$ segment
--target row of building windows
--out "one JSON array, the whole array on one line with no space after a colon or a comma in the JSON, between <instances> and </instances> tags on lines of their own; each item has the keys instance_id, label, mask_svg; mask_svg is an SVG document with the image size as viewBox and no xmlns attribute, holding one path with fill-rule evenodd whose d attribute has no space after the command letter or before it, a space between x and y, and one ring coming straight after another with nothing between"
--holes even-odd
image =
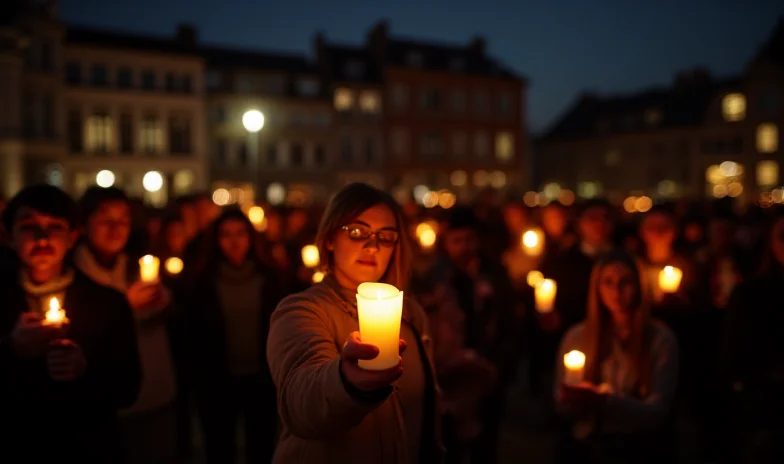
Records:
<instances>
[{"instance_id":1,"label":"row of building windows","mask_svg":"<svg viewBox=\"0 0 784 464\"><path fill-rule=\"evenodd\" d=\"M302 127L325 128L329 126L331 122L331 114L327 111L313 111L297 110L285 111L277 110L275 111L261 111L264 116L264 127ZM233 111L233 109L223 105L214 105L211 111L211 118L212 122L222 124L234 122L241 127L243 111Z\"/></svg>"},{"instance_id":2,"label":"row of building windows","mask_svg":"<svg viewBox=\"0 0 784 464\"><path fill-rule=\"evenodd\" d=\"M485 132L481 131L474 134L469 143L469 135L464 132L453 132L450 139L445 139L443 134L436 132L429 132L421 135L418 145L418 154L431 159L438 159L449 153L454 159L466 159L471 152L474 159L485 159L489 156L491 148L491 137ZM515 158L515 138L513 133L506 131L495 133L493 148L496 160L507 163ZM391 150L393 155L399 158L404 158L410 155L412 150L409 134L406 128L395 128L392 132L392 139Z\"/></svg>"},{"instance_id":3,"label":"row of building windows","mask_svg":"<svg viewBox=\"0 0 784 464\"><path fill-rule=\"evenodd\" d=\"M193 81L192 76L186 74L171 72L161 73L153 69L138 70L125 66L115 69L111 69L102 64L92 64L87 68L83 63L72 61L66 64L66 82L72 85L80 85L84 84L99 87L112 87L122 89L139 89L151 91L162 90L173 93L193 93Z\"/></svg>"},{"instance_id":4,"label":"row of building windows","mask_svg":"<svg viewBox=\"0 0 784 464\"><path fill-rule=\"evenodd\" d=\"M152 155L161 155L167 153L173 155L190 155L192 151L192 130L190 118L183 116L171 116L165 119L153 114L146 115L139 121L131 113L122 113L116 120L104 112L95 112L85 116L79 110L71 110L68 115L68 136L70 153L77 154L85 153L100 154L118 153L122 155L131 156L138 153Z\"/></svg>"},{"instance_id":5,"label":"row of building windows","mask_svg":"<svg viewBox=\"0 0 784 464\"><path fill-rule=\"evenodd\" d=\"M722 115L724 120L730 122L735 122L744 120L747 115L747 99L745 95L741 93L729 93L722 98L721 107ZM778 108L779 104L779 98L775 93L769 92L759 96L758 108L762 114L769 114Z\"/></svg>"},{"instance_id":6,"label":"row of building windows","mask_svg":"<svg viewBox=\"0 0 784 464\"><path fill-rule=\"evenodd\" d=\"M328 155L326 147L321 144L305 144L297 142L276 141L254 147L246 141L234 140L220 138L215 141L214 152L216 162L222 165L250 166L252 157L257 157L258 164L273 167L311 168L328 167L331 163L331 159ZM375 139L371 137L356 139L345 138L341 140L337 161L340 165L370 167L378 166L381 159L378 145Z\"/></svg>"},{"instance_id":7,"label":"row of building windows","mask_svg":"<svg viewBox=\"0 0 784 464\"><path fill-rule=\"evenodd\" d=\"M258 94L273 96L279 96L287 93L289 81L285 75L263 75L247 73L230 73L218 70L208 70L205 79L205 84L208 91L233 91L241 93ZM322 91L321 81L316 77L308 76L303 76L296 79L294 83L294 90L297 95L303 97L315 97L320 95Z\"/></svg>"}]
</instances>

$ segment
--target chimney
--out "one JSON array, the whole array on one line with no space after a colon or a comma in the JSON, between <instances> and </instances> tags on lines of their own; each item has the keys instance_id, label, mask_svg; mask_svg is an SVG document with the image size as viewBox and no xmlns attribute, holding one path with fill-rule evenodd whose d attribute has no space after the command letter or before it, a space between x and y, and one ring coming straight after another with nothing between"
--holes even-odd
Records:
<instances>
[{"instance_id":1,"label":"chimney","mask_svg":"<svg viewBox=\"0 0 784 464\"><path fill-rule=\"evenodd\" d=\"M323 58L326 41L325 34L321 31L317 31L313 38L311 42L312 44L313 54L317 62L321 62L322 58Z\"/></svg>"},{"instance_id":2,"label":"chimney","mask_svg":"<svg viewBox=\"0 0 784 464\"><path fill-rule=\"evenodd\" d=\"M384 63L386 59L388 39L389 27L388 21L386 19L382 19L374 25L367 35L366 42L366 46L378 64Z\"/></svg>"},{"instance_id":3,"label":"chimney","mask_svg":"<svg viewBox=\"0 0 784 464\"><path fill-rule=\"evenodd\" d=\"M479 56L484 56L486 49L486 39L482 36L474 36L469 43L468 48L474 53Z\"/></svg>"},{"instance_id":4,"label":"chimney","mask_svg":"<svg viewBox=\"0 0 784 464\"><path fill-rule=\"evenodd\" d=\"M188 24L179 24L176 30L176 39L179 43L188 48L195 48L198 38L198 32L195 26Z\"/></svg>"}]
</instances>

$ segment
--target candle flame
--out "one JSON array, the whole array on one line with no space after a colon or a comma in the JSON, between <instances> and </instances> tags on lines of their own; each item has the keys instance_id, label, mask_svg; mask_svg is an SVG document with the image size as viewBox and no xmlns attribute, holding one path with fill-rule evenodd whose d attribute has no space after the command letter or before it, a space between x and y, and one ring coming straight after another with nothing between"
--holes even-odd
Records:
<instances>
[{"instance_id":1,"label":"candle flame","mask_svg":"<svg viewBox=\"0 0 784 464\"><path fill-rule=\"evenodd\" d=\"M542 284L545 280L542 272L536 270L528 272L526 280L529 286L536 288Z\"/></svg>"},{"instance_id":2,"label":"candle flame","mask_svg":"<svg viewBox=\"0 0 784 464\"><path fill-rule=\"evenodd\" d=\"M248 209L248 217L252 224L256 226L260 225L264 221L265 213L262 207L258 206L254 206Z\"/></svg>"},{"instance_id":3,"label":"candle flame","mask_svg":"<svg viewBox=\"0 0 784 464\"><path fill-rule=\"evenodd\" d=\"M145 264L149 265L149 264L153 263L153 260L155 258L151 255L145 255L142 259L142 263Z\"/></svg>"},{"instance_id":4,"label":"candle flame","mask_svg":"<svg viewBox=\"0 0 784 464\"><path fill-rule=\"evenodd\" d=\"M54 297L49 301L49 309L45 315L45 319L47 323L62 323L65 319L65 311L60 308L60 303L58 298Z\"/></svg>"},{"instance_id":5,"label":"candle flame","mask_svg":"<svg viewBox=\"0 0 784 464\"><path fill-rule=\"evenodd\" d=\"M312 277L312 282L314 283L318 283L322 281L324 279L325 275L323 272L319 271L318 271L314 273Z\"/></svg>"},{"instance_id":6,"label":"candle flame","mask_svg":"<svg viewBox=\"0 0 784 464\"><path fill-rule=\"evenodd\" d=\"M524 246L528 248L532 248L536 247L539 243L539 235L534 230L529 230L524 233L522 240Z\"/></svg>"},{"instance_id":7,"label":"candle flame","mask_svg":"<svg viewBox=\"0 0 784 464\"><path fill-rule=\"evenodd\" d=\"M564 356L564 366L568 369L581 369L584 367L586 358L584 353L576 350L572 350Z\"/></svg>"},{"instance_id":8,"label":"candle flame","mask_svg":"<svg viewBox=\"0 0 784 464\"><path fill-rule=\"evenodd\" d=\"M554 285L554 281L550 279L545 279L541 281L541 282L538 286L538 288L540 288L545 291L550 291L553 289Z\"/></svg>"},{"instance_id":9,"label":"candle flame","mask_svg":"<svg viewBox=\"0 0 784 464\"><path fill-rule=\"evenodd\" d=\"M177 275L182 271L184 267L184 263L180 258L176 257L169 257L165 263L165 267L168 273L172 275Z\"/></svg>"},{"instance_id":10,"label":"candle flame","mask_svg":"<svg viewBox=\"0 0 784 464\"><path fill-rule=\"evenodd\" d=\"M49 305L49 310L50 312L59 311L60 307L60 304L58 298L54 297L50 300Z\"/></svg>"}]
</instances>

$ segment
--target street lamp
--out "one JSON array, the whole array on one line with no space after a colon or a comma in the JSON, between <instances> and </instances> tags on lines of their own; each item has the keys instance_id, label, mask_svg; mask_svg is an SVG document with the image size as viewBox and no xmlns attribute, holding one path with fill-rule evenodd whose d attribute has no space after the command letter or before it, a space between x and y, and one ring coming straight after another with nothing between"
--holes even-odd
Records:
<instances>
[{"instance_id":1,"label":"street lamp","mask_svg":"<svg viewBox=\"0 0 784 464\"><path fill-rule=\"evenodd\" d=\"M252 109L246 111L243 115L242 120L243 126L248 132L248 149L250 160L251 171L254 177L254 181L258 180L258 170L259 164L258 160L259 156L258 143L258 137L257 133L263 128L265 121L265 116L258 110Z\"/></svg>"}]
</instances>

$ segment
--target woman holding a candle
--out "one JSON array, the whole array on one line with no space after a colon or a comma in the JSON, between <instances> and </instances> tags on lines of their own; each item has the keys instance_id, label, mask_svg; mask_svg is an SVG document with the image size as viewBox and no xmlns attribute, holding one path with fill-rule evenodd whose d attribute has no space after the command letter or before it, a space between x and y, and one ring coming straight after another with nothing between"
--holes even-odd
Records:
<instances>
[{"instance_id":1,"label":"woman holding a candle","mask_svg":"<svg viewBox=\"0 0 784 464\"><path fill-rule=\"evenodd\" d=\"M407 290L411 254L401 209L390 195L366 184L352 184L343 188L330 203L322 219L316 241L327 274L323 281L281 302L272 317L267 356L277 390L282 432L274 463L423 463L438 462L440 454L438 442L435 381L430 352L430 340L426 333L426 317L420 307L409 298L399 299L399 291ZM395 348L387 346L390 340L399 339L400 353L395 360ZM366 282L388 284L374 289L361 285ZM373 359L382 366L367 365Z\"/></svg>"},{"instance_id":2,"label":"woman holding a candle","mask_svg":"<svg viewBox=\"0 0 784 464\"><path fill-rule=\"evenodd\" d=\"M667 453L672 451L670 432L673 399L678 379L678 349L675 337L666 326L651 319L648 308L650 304L637 261L625 251L615 250L599 259L591 276L586 320L569 330L562 341L556 369L557 400L559 409L572 427L567 446L560 448L565 451L564 462L655 462L669 462Z\"/></svg>"},{"instance_id":3,"label":"woman holding a candle","mask_svg":"<svg viewBox=\"0 0 784 464\"><path fill-rule=\"evenodd\" d=\"M237 422L241 415L245 428L245 455L249 464L269 463L274 449L277 419L274 388L266 362L266 345L270 316L283 295L274 271L263 264L253 239L255 231L251 222L240 209L226 209L209 229L205 243L209 245L205 267L196 280L188 307L189 334L192 339L193 369L193 383L203 430L208 464L232 464L237 462Z\"/></svg>"}]
</instances>

